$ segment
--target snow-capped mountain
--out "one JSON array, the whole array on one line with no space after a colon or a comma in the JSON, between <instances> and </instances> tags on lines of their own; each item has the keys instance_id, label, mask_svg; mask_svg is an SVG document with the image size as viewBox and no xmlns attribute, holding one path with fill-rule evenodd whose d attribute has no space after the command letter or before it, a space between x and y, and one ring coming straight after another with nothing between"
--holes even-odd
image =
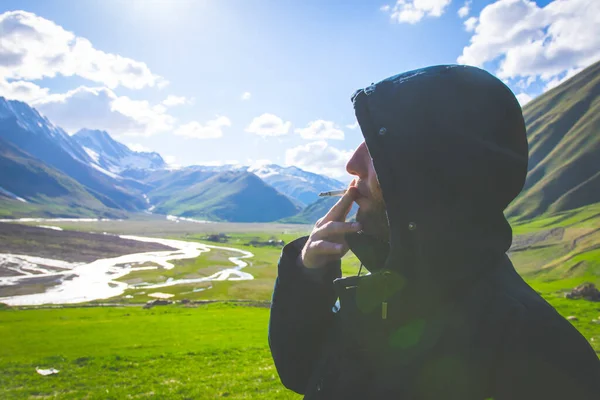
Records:
<instances>
[{"instance_id":1,"label":"snow-capped mountain","mask_svg":"<svg viewBox=\"0 0 600 400\"><path fill-rule=\"evenodd\" d=\"M306 171L294 166L284 167L274 164L252 167L248 167L247 170L255 174L282 193L296 200L303 205L311 204L319 199L318 193L326 191L345 188L347 185L335 179Z\"/></svg>"},{"instance_id":2,"label":"snow-capped mountain","mask_svg":"<svg viewBox=\"0 0 600 400\"><path fill-rule=\"evenodd\" d=\"M184 168L200 169L205 172L218 173L228 171L246 171L254 174L283 194L294 200L299 206L305 206L313 203L319 199L318 195L320 192L345 188L347 185L335 179L318 174L306 171L294 166L284 167L275 164L271 164L256 166L248 166L227 164L219 166L196 166Z\"/></svg>"},{"instance_id":3,"label":"snow-capped mountain","mask_svg":"<svg viewBox=\"0 0 600 400\"><path fill-rule=\"evenodd\" d=\"M283 194L294 200L299 206L305 206L313 203L319 199L318 195L320 192L345 188L347 185L335 179L306 171L294 166L284 167L275 164L271 164L256 166L230 165L212 166L196 166L187 168L201 169L206 172L218 173L228 171L246 171L254 174Z\"/></svg>"},{"instance_id":4,"label":"snow-capped mountain","mask_svg":"<svg viewBox=\"0 0 600 400\"><path fill-rule=\"evenodd\" d=\"M25 103L0 97L0 138L25 153L44 164L53 168L67 175L85 187L88 192L106 206L117 209L136 210L146 205L138 189L131 185L125 180L98 165L95 161L74 138L70 136L62 129L53 124L36 110ZM15 176L12 179L23 179L23 177ZM12 191L19 197L20 193Z\"/></svg>"},{"instance_id":5,"label":"snow-capped mountain","mask_svg":"<svg viewBox=\"0 0 600 400\"><path fill-rule=\"evenodd\" d=\"M49 140L67 153L75 160L85 163L94 162L88 155L63 129L52 124L47 118L43 116L35 109L23 102L11 100L7 100L3 97L0 97L0 119L6 124L12 124L26 131L32 135L17 137L14 130L3 129L0 135L10 142L15 142L19 147L24 148L19 143L25 143L33 145L36 141L40 143L45 140Z\"/></svg>"},{"instance_id":6,"label":"snow-capped mountain","mask_svg":"<svg viewBox=\"0 0 600 400\"><path fill-rule=\"evenodd\" d=\"M104 169L117 174L126 169L161 169L167 166L165 162L159 154L155 152L137 152L130 149L125 145L115 140L106 131L83 129L76 133L73 137L83 148L89 157L93 159L98 165Z\"/></svg>"}]
</instances>

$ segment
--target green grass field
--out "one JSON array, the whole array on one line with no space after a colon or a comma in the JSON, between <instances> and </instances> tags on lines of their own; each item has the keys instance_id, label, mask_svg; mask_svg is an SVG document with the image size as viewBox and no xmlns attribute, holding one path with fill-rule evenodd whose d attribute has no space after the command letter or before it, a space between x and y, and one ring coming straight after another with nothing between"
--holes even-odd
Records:
<instances>
[{"instance_id":1,"label":"green grass field","mask_svg":"<svg viewBox=\"0 0 600 400\"><path fill-rule=\"evenodd\" d=\"M0 311L0 371L0 399L46 398L77 399L125 399L129 398L196 399L234 398L239 399L294 399L300 397L288 391L280 384L268 350L267 337L268 309L236 306L231 304L213 304L190 308L171 306L146 310L139 307L112 307L12 310ZM36 374L36 367L60 369L57 375L43 376Z\"/></svg>"},{"instance_id":2,"label":"green grass field","mask_svg":"<svg viewBox=\"0 0 600 400\"><path fill-rule=\"evenodd\" d=\"M108 307L0 310L0 399L43 398L78 399L109 399L134 398L211 399L224 397L244 399L300 399L281 385L271 359L267 342L268 309L224 303L188 307L180 305L143 309L139 306L150 299L145 289L131 289L122 295L102 302L123 303L124 307ZM561 238L537 239L509 255L526 281L563 315L578 317L572 323L589 341L599 356L600 354L600 303L565 299L564 292L588 280L600 287L600 204L582 209L545 217L524 223L513 223L514 232L521 238L559 227L564 228ZM283 239L286 243L306 232L306 228L289 231L277 229L272 231L256 226L244 233L237 225L225 246L251 251L254 255L245 271L253 273L255 280L235 282L213 282L208 290L193 292L209 284L173 286L152 290L174 294L173 299L210 300L247 299L269 301L276 273L276 263L282 248L272 247L255 247L248 244L251 240ZM228 264L229 251L214 250L195 259L177 261L175 269L142 271L123 277L124 281L162 282L166 279L205 276ZM165 237L205 242L207 227L202 225L199 232L184 227L181 231L169 230ZM343 261L343 275L356 275L359 263L355 256L348 254ZM60 369L60 374L43 377L34 372L37 367ZM118 226L113 222L111 228L117 230Z\"/></svg>"}]
</instances>

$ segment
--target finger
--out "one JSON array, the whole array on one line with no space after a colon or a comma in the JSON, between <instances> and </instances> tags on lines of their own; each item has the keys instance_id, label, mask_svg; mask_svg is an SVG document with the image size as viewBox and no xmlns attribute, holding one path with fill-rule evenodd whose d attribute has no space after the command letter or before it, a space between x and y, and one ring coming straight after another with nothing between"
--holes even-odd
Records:
<instances>
[{"instance_id":1,"label":"finger","mask_svg":"<svg viewBox=\"0 0 600 400\"><path fill-rule=\"evenodd\" d=\"M350 186L347 191L340 199L327 213L322 219L323 222L336 221L345 221L346 218L352 206L353 201L356 198L357 190L354 186Z\"/></svg>"},{"instance_id":2,"label":"finger","mask_svg":"<svg viewBox=\"0 0 600 400\"><path fill-rule=\"evenodd\" d=\"M328 221L314 231L312 235L313 239L324 239L329 238L335 236L339 236L347 233L360 231L362 225L358 222L348 222Z\"/></svg>"},{"instance_id":3,"label":"finger","mask_svg":"<svg viewBox=\"0 0 600 400\"><path fill-rule=\"evenodd\" d=\"M310 246L311 252L326 255L340 255L343 250L344 245L323 240L317 240L312 242Z\"/></svg>"}]
</instances>

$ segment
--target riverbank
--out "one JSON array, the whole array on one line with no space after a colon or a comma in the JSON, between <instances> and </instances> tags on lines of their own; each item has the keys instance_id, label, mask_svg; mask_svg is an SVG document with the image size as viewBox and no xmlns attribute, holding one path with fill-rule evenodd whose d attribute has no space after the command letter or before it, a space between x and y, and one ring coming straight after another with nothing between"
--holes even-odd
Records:
<instances>
[{"instance_id":1,"label":"riverbank","mask_svg":"<svg viewBox=\"0 0 600 400\"><path fill-rule=\"evenodd\" d=\"M123 238L113 234L91 233L79 231L62 230L62 228L48 222L42 223L43 227L4 222L0 222L0 253L7 254L26 255L32 257L38 257L74 263L91 262L101 258L115 257L133 253L174 250L173 248L154 242L145 242ZM0 276L7 276L2 273L0 264Z\"/></svg>"},{"instance_id":2,"label":"riverbank","mask_svg":"<svg viewBox=\"0 0 600 400\"><path fill-rule=\"evenodd\" d=\"M111 298L122 294L130 288L149 290L174 286L196 284L217 281L238 281L255 279L252 275L241 270L248 265L243 259L253 257L251 252L230 247L210 245L195 242L134 236L119 236L115 238L131 242L158 245L169 250L128 254L116 257L98 259L88 263L72 263L58 260L27 256L0 254L0 261L4 260L9 270L18 274L0 278L0 302L10 305L30 305L79 303ZM131 284L118 280L133 272L153 270L170 270L174 268L173 260L194 259L211 250L219 250L242 254L238 256L230 256L227 260L229 264L208 276L171 279L156 283L142 282ZM64 233L48 230L56 235Z\"/></svg>"}]
</instances>

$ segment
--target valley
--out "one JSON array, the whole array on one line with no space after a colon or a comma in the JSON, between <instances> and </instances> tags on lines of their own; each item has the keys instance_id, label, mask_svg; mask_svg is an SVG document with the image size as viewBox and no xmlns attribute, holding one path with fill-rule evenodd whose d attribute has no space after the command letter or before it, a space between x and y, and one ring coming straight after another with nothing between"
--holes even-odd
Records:
<instances>
[{"instance_id":1,"label":"valley","mask_svg":"<svg viewBox=\"0 0 600 400\"><path fill-rule=\"evenodd\" d=\"M295 399L299 397L283 388L277 376L267 344L268 311L282 246L310 232L314 224L338 199L317 197L319 192L346 187L344 182L292 166L235 164L172 166L157 152L134 151L104 131L84 129L70 135L28 104L0 97L0 335L4 338L0 351L0 397L119 398L127 397L206 398L216 397ZM513 243L508 254L521 277L578 330L600 357L600 303L570 296L573 289L587 283L600 287L600 195L598 181L600 153L598 99L600 92L600 63L596 63L529 103L523 111L527 127L530 152L528 174L523 191L505 211L513 230ZM343 276L357 275L361 263L350 251L342 260ZM33 373L38 367L57 368L61 373L48 378ZM356 205L347 218L355 219ZM194 379L199 373L211 379Z\"/></svg>"},{"instance_id":2,"label":"valley","mask_svg":"<svg viewBox=\"0 0 600 400\"><path fill-rule=\"evenodd\" d=\"M268 308L276 273L276 264L281 251L280 240L286 243L309 232L310 225L295 225L174 222L166 219L119 221L31 221L26 223L59 227L78 236L80 231L88 231L170 238L196 245L218 246L191 258L172 260L173 268L157 268L133 271L114 280L130 286L118 295L100 300L74 304L21 307L0 306L0 333L5 339L0 350L0 397L9 399L36 396L57 396L63 398L98 398L97 387L102 387L103 393L118 399L132 392L176 399L182 396L209 397L296 399L301 397L284 389L277 377L267 343ZM584 282L592 282L600 286L600 259L597 228L600 224L600 204L524 222L512 221L515 237L509 256L524 279L581 332L600 357L600 302L565 299L565 292ZM229 259L242 253L220 248L232 248L252 254L242 271L251 275L254 279L200 281L171 285L173 281L205 278L232 267ZM343 260L344 276L356 275L360 263L351 252ZM156 299L150 295L157 292L164 294L175 304L143 309L145 303ZM58 368L61 372L49 380L32 372L37 368ZM198 380L193 378L197 374L210 375L211 379ZM62 233L53 229L39 228L54 233ZM555 263L567 257L567 264ZM135 287L141 283L149 286Z\"/></svg>"},{"instance_id":3,"label":"valley","mask_svg":"<svg viewBox=\"0 0 600 400\"><path fill-rule=\"evenodd\" d=\"M412 0L329 2L114 0L90 1L2 0L0 10L0 400L242 399L246 400L355 399L600 399L600 302L600 0Z\"/></svg>"}]
</instances>

